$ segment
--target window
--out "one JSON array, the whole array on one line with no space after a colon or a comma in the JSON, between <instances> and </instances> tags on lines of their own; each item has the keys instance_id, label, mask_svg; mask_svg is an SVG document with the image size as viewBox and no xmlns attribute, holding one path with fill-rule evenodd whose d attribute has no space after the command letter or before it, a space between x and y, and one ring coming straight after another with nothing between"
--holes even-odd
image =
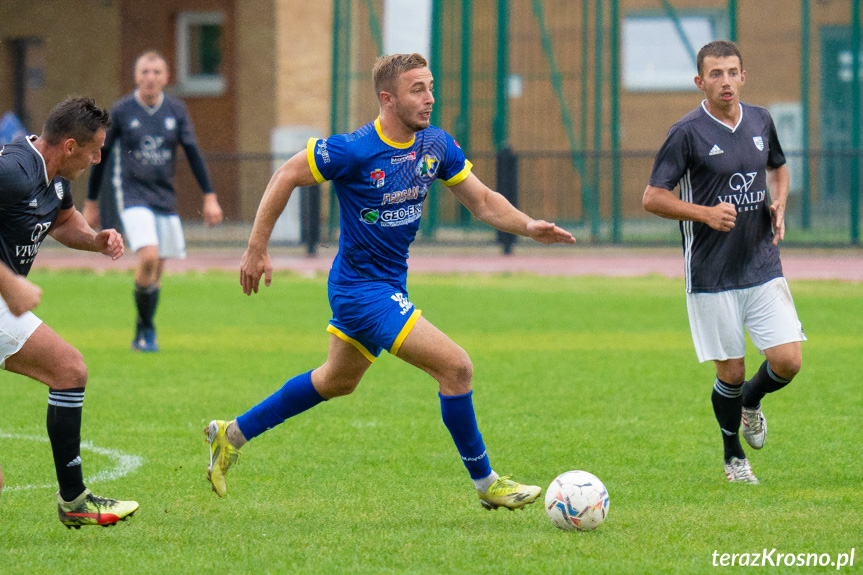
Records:
<instances>
[{"instance_id":1,"label":"window","mask_svg":"<svg viewBox=\"0 0 863 575\"><path fill-rule=\"evenodd\" d=\"M703 14L677 13L677 20L688 42L688 46L682 39L674 20L663 13L627 16L624 20L622 34L623 87L631 91L697 91L693 79L697 74L695 59L698 50L710 41L727 37L727 20L722 12Z\"/></svg>"},{"instance_id":2,"label":"window","mask_svg":"<svg viewBox=\"0 0 863 575\"><path fill-rule=\"evenodd\" d=\"M177 59L176 69L177 91L184 95L222 95L225 90L225 80L222 69L223 59L224 14L219 12L184 12L177 15L176 35Z\"/></svg>"}]
</instances>

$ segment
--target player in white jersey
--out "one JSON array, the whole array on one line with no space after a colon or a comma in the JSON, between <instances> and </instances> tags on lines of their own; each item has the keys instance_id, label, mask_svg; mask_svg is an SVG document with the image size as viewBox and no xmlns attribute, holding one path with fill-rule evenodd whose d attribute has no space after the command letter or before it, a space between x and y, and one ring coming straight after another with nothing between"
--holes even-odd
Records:
<instances>
[{"instance_id":1,"label":"player in white jersey","mask_svg":"<svg viewBox=\"0 0 863 575\"><path fill-rule=\"evenodd\" d=\"M742 422L742 434L752 449L761 449L766 439L766 420L761 409L761 398L786 386L801 369L801 342L806 339L782 271L777 244L785 236L785 206L789 188L789 175L773 122L765 108L740 103L740 88L746 80L739 48L729 41L714 41L702 47L697 56L698 74L694 82L707 96L700 106L675 123L657 157L642 201L645 209L660 216L681 221L686 270L687 308L698 361L714 361L717 370L711 399L723 439L726 477L729 481L758 484L737 435ZM745 381L745 330L766 359L751 379ZM681 198L671 192L679 183Z\"/></svg>"}]
</instances>

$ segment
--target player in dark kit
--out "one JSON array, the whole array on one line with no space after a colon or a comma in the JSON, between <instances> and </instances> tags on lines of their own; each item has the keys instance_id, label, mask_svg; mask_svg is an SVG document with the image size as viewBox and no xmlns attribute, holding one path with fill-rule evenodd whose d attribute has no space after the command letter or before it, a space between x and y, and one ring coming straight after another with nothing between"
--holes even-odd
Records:
<instances>
[{"instance_id":1,"label":"player in dark kit","mask_svg":"<svg viewBox=\"0 0 863 575\"><path fill-rule=\"evenodd\" d=\"M480 219L501 230L530 237L542 243L574 243L572 235L552 223L532 219L515 208L502 196L488 188L471 172L471 165L449 133L428 124L433 103L433 79L425 59L417 54L397 54L380 58L372 70L381 116L352 133L309 141L306 150L295 155L276 171L265 191L241 266L240 282L246 295L257 293L262 274L269 287L273 267L266 249L274 225L295 187L333 180L341 211L339 250L329 275L329 296L333 317L327 329L330 334L327 360L321 367L289 379L281 389L233 421L212 420L206 431L211 448L208 476L217 495L226 494L225 474L245 442L321 402L351 393L383 349L428 373L438 381L442 417L485 508L520 508L535 501L541 489L498 476L492 469L476 421L471 398L473 367L467 353L421 315L409 299L406 287L408 249L417 232L424 200L435 179L439 179Z\"/></svg>"},{"instance_id":2,"label":"player in dark kit","mask_svg":"<svg viewBox=\"0 0 863 575\"><path fill-rule=\"evenodd\" d=\"M0 151L0 257L3 263L20 276L26 276L46 235L71 248L102 253L116 259L124 254L123 238L114 230L93 231L73 205L69 182L77 178L90 166L99 162L101 150L110 121L107 111L100 108L90 98L72 97L57 105L50 114L40 136L18 137ZM35 305L33 290L19 281L0 301L0 366L11 372L28 376L49 386L47 428L59 483L58 508L60 521L68 527L79 528L83 525L110 525L133 514L138 509L138 502L108 499L94 495L84 486L80 453L80 430L87 371L82 355L28 310Z\"/></svg>"},{"instance_id":3,"label":"player in dark kit","mask_svg":"<svg viewBox=\"0 0 863 575\"><path fill-rule=\"evenodd\" d=\"M98 193L106 168L112 175L112 184L121 218L130 249L137 254L134 295L137 311L136 333L131 348L136 351L154 352L159 350L153 321L160 294L160 283L165 260L186 258L185 243L173 184L178 144L182 147L195 177L203 192L203 217L207 225L215 225L222 221L222 213L198 147L192 122L185 104L180 100L163 93L168 81L167 62L157 52L146 52L137 59L134 72L137 90L114 103L111 111L112 127L107 133L103 161L92 170L84 215L90 225L97 229L99 224Z\"/></svg>"},{"instance_id":4,"label":"player in dark kit","mask_svg":"<svg viewBox=\"0 0 863 575\"><path fill-rule=\"evenodd\" d=\"M707 98L673 126L657 156L643 199L645 209L662 217L680 220L685 260L687 304L692 335L699 362L713 360L717 370L711 400L723 436L726 478L732 482L758 484L737 435L742 423L743 437L753 449L763 448L768 427L760 406L762 397L787 385L801 369L801 342L806 340L783 272L777 246L785 231L784 211L789 188L789 174L772 119L766 109L741 103L739 91L745 80L741 54L734 42L716 41L706 45L698 52L696 84ZM745 382L745 330L766 359L751 379ZM679 183L680 199L671 192Z\"/></svg>"}]
</instances>

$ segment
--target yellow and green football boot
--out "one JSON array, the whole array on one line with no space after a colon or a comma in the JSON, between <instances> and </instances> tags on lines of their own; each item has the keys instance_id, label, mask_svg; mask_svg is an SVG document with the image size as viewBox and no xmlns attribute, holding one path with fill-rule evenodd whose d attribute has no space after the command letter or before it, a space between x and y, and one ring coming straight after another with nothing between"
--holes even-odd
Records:
<instances>
[{"instance_id":1,"label":"yellow and green football boot","mask_svg":"<svg viewBox=\"0 0 863 575\"><path fill-rule=\"evenodd\" d=\"M541 492L541 488L537 486L525 485L511 480L509 475L500 477L491 485L486 493L478 493L480 501L483 507L488 510L493 510L499 507L504 507L511 510L524 508L525 506L534 502L539 496Z\"/></svg>"},{"instance_id":2,"label":"yellow and green football boot","mask_svg":"<svg viewBox=\"0 0 863 575\"><path fill-rule=\"evenodd\" d=\"M212 420L204 431L207 435L207 441L210 446L210 463L208 468L207 475L213 490L218 496L223 497L226 493L226 483L225 476L230 466L237 462L239 450L230 443L226 436L226 428L230 422L219 420Z\"/></svg>"}]
</instances>

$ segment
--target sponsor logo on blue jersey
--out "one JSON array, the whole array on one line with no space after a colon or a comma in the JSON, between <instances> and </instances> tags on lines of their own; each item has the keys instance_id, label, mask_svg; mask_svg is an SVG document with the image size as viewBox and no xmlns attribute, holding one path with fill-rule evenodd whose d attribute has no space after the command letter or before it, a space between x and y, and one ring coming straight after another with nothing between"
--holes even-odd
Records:
<instances>
[{"instance_id":1,"label":"sponsor logo on blue jersey","mask_svg":"<svg viewBox=\"0 0 863 575\"><path fill-rule=\"evenodd\" d=\"M416 152L409 152L411 153L401 155L393 156L391 158L391 164L397 164L409 161L416 160Z\"/></svg>"},{"instance_id":2,"label":"sponsor logo on blue jersey","mask_svg":"<svg viewBox=\"0 0 863 575\"><path fill-rule=\"evenodd\" d=\"M378 222L379 214L379 210L371 208L366 208L360 211L360 218L362 222L366 224L373 225Z\"/></svg>"},{"instance_id":3,"label":"sponsor logo on blue jersey","mask_svg":"<svg viewBox=\"0 0 863 575\"><path fill-rule=\"evenodd\" d=\"M397 203L401 203L406 201L418 199L424 199L428 192L428 187L424 185L422 186L415 186L400 191L384 193L381 204L382 205Z\"/></svg>"},{"instance_id":4,"label":"sponsor logo on blue jersey","mask_svg":"<svg viewBox=\"0 0 863 575\"><path fill-rule=\"evenodd\" d=\"M381 210L377 208L365 208L360 211L360 218L363 223L370 225L374 225L379 223L382 227L395 227L407 225L421 218L423 209L423 204L415 204L391 210Z\"/></svg>"}]
</instances>

